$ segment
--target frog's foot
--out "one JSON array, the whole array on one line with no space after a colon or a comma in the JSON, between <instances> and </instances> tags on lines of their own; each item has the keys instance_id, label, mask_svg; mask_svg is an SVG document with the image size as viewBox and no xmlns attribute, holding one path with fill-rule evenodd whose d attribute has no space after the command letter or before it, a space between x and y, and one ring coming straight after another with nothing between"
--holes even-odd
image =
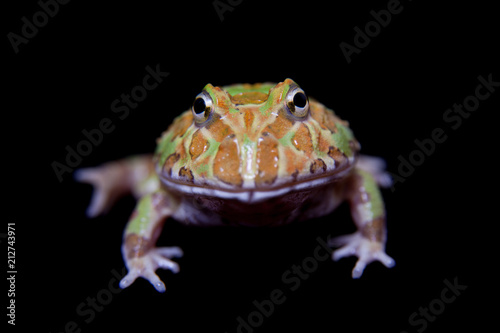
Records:
<instances>
[{"instance_id":1,"label":"frog's foot","mask_svg":"<svg viewBox=\"0 0 500 333\"><path fill-rule=\"evenodd\" d=\"M132 193L137 197L141 197L146 194L153 192L156 188L156 182L147 182L149 176L154 174L153 160L150 155L137 155L120 160L103 164L97 167L85 168L76 170L74 176L75 180L93 185L94 190L90 204L86 212L89 217L94 217L107 212L115 202L119 198L127 194Z\"/></svg>"},{"instance_id":2,"label":"frog's foot","mask_svg":"<svg viewBox=\"0 0 500 333\"><path fill-rule=\"evenodd\" d=\"M355 232L355 233L338 237L329 241L329 246L342 247L332 253L332 259L336 261L341 258L354 255L358 256L358 260L352 272L352 278L360 278L366 266L366 265L374 261L379 261L387 267L389 268L395 266L395 261L389 256L385 252L384 246L381 242L368 239L359 232Z\"/></svg>"},{"instance_id":3,"label":"frog's foot","mask_svg":"<svg viewBox=\"0 0 500 333\"><path fill-rule=\"evenodd\" d=\"M391 186L393 181L391 175L385 171L386 167L386 163L383 159L378 157L360 154L358 160L356 167L362 170L369 172L374 178L377 184L383 188L387 188Z\"/></svg>"},{"instance_id":4,"label":"frog's foot","mask_svg":"<svg viewBox=\"0 0 500 333\"><path fill-rule=\"evenodd\" d=\"M177 263L168 258L182 257L183 253L179 247L162 247L160 248L152 248L145 254L143 256L126 259L126 265L128 269L128 274L121 280L119 284L121 288L125 288L129 286L139 277L141 277L149 281L155 288L159 292L165 292L166 289L164 284L156 274L155 271L159 268L168 269L175 273L179 273L179 267Z\"/></svg>"},{"instance_id":5,"label":"frog's foot","mask_svg":"<svg viewBox=\"0 0 500 333\"><path fill-rule=\"evenodd\" d=\"M77 181L93 185L94 189L89 207L87 208L86 213L88 217L95 217L107 212L119 197L127 193L128 189L124 185L125 181L119 179L123 172L120 165L105 164L101 166L81 169L76 170L74 177Z\"/></svg>"}]
</instances>

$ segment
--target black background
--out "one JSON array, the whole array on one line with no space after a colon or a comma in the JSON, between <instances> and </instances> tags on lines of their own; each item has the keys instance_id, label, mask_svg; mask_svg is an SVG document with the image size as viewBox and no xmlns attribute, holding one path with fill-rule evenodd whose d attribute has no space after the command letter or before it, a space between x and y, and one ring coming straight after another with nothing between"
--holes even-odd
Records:
<instances>
[{"instance_id":1,"label":"black background","mask_svg":"<svg viewBox=\"0 0 500 333\"><path fill-rule=\"evenodd\" d=\"M498 112L499 88L454 130L442 118L446 110L475 92L479 75L500 81L498 42L498 19L489 5L452 3L439 6L430 1L401 1L402 10L348 63L339 46L342 41L352 45L356 26L363 29L373 18L369 11L386 9L388 1L318 3L246 1L225 12L221 21L211 1L200 3L175 1L166 4L138 2L108 4L74 1L60 6L59 12L15 53L7 37L3 38L6 70L3 103L3 175L7 182L2 233L6 233L6 223L16 222L16 329L32 327L41 332L62 332L71 321L83 332L116 331L237 332L239 316L245 318L256 309L252 302L267 300L274 289L283 290L286 300L253 331L360 332L370 330L389 332L415 332L424 325L411 326L408 317L441 297L445 279L468 287L433 322L428 321L424 332L452 332L469 324L479 331L491 321L494 310L489 301L495 302L496 235L491 228L498 220L495 203L496 163L494 115ZM168 290L159 295L146 280L138 280L129 288L113 296L94 315L77 313L77 307L87 311L89 299L105 295L109 285L116 286L112 270L123 270L120 248L122 232L135 201L124 197L108 215L88 220L84 214L92 187L75 183L68 172L60 183L50 165L55 161L64 162L67 145L74 147L85 138L81 131L95 129L103 118L110 118L115 126L80 164L83 168L138 153L152 152L157 137L179 113L187 109L206 83L221 85L242 82L281 81L290 76L306 91L349 121L364 153L385 158L390 172L398 174L399 156L406 158L418 148L413 140L429 139L434 128L442 128L448 138L401 183L383 192L388 213L388 252L398 264L390 270L378 263L370 264L359 281L349 277L356 258L322 262L293 292L281 275L313 254L318 239L354 231L347 205L330 215L301 224L272 229L186 227L173 221L166 224L158 245L183 247L179 274L158 270ZM171 74L121 121L111 110L111 103L142 83L146 66L157 67ZM4 37L10 32L20 34L24 15L30 20L40 8L36 1L25 1L22 6L6 10ZM8 302L6 282L1 292L4 312ZM2 239L2 256L7 257L6 242Z\"/></svg>"}]
</instances>

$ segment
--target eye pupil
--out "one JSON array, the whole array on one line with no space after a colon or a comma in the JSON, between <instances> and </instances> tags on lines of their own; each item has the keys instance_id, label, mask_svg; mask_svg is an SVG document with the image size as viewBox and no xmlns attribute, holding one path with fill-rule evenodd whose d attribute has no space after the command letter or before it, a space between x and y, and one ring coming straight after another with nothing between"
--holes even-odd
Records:
<instances>
[{"instance_id":1,"label":"eye pupil","mask_svg":"<svg viewBox=\"0 0 500 333\"><path fill-rule=\"evenodd\" d=\"M296 85L291 85L286 96L286 102L285 104L288 111L294 118L299 120L303 120L307 119L307 115L309 114L309 102L307 97L304 91Z\"/></svg>"},{"instance_id":2,"label":"eye pupil","mask_svg":"<svg viewBox=\"0 0 500 333\"><path fill-rule=\"evenodd\" d=\"M307 99L304 93L300 92L298 92L294 95L293 100L293 102L296 107L303 108L305 107L307 103Z\"/></svg>"},{"instance_id":3,"label":"eye pupil","mask_svg":"<svg viewBox=\"0 0 500 333\"><path fill-rule=\"evenodd\" d=\"M206 108L206 104L203 98L199 97L200 98L196 98L193 104L193 109L196 114L201 114L205 112Z\"/></svg>"}]
</instances>

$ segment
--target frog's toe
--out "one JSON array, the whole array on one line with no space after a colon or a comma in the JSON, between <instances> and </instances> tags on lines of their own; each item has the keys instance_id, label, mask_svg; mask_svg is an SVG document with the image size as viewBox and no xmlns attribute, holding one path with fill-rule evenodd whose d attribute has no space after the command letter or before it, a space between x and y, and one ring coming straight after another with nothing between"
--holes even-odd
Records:
<instances>
[{"instance_id":1,"label":"frog's toe","mask_svg":"<svg viewBox=\"0 0 500 333\"><path fill-rule=\"evenodd\" d=\"M179 258L183 256L183 252L181 248L177 247L162 247L158 248L153 249L159 254L167 258Z\"/></svg>"},{"instance_id":2,"label":"frog's toe","mask_svg":"<svg viewBox=\"0 0 500 333\"><path fill-rule=\"evenodd\" d=\"M365 255L360 256L353 269L352 274L352 278L357 278L361 277L366 266L370 263L374 261L379 261L388 268L395 266L395 261L382 250L378 250L372 252Z\"/></svg>"},{"instance_id":3,"label":"frog's toe","mask_svg":"<svg viewBox=\"0 0 500 333\"><path fill-rule=\"evenodd\" d=\"M120 288L124 289L131 285L138 277L142 277L148 280L155 288L159 292L165 292L166 288L165 285L157 275L153 271L147 270L141 272L136 269L132 269L119 283Z\"/></svg>"},{"instance_id":4,"label":"frog's toe","mask_svg":"<svg viewBox=\"0 0 500 333\"><path fill-rule=\"evenodd\" d=\"M379 261L388 268L395 266L395 261L385 253L384 247L382 243L365 238L358 232L354 233L354 234L342 236L333 239L328 243L332 246L340 246L342 247L332 253L332 258L336 261L342 258L354 255L358 257L358 260L352 272L352 278L360 278L366 266L373 261Z\"/></svg>"},{"instance_id":5,"label":"frog's toe","mask_svg":"<svg viewBox=\"0 0 500 333\"><path fill-rule=\"evenodd\" d=\"M393 179L389 173L385 171L386 167L386 162L381 158L373 156L364 155L360 155L357 164L357 168L368 172L372 175L379 186L386 188L390 187L393 183Z\"/></svg>"},{"instance_id":6,"label":"frog's toe","mask_svg":"<svg viewBox=\"0 0 500 333\"><path fill-rule=\"evenodd\" d=\"M120 281L120 287L125 288L129 286L139 277L141 277L149 281L155 288L159 292L165 292L166 289L164 284L155 272L158 268L167 269L175 273L179 273L179 265L175 262L167 258L181 257L183 253L181 249L177 247L163 247L161 248L153 248L144 255L136 258L127 259L127 267L129 271L127 275Z\"/></svg>"},{"instance_id":7,"label":"frog's toe","mask_svg":"<svg viewBox=\"0 0 500 333\"><path fill-rule=\"evenodd\" d=\"M74 174L74 179L79 182L86 183L93 185L94 189L91 199L91 201L86 211L87 217L95 217L105 212L110 205L108 192L105 185L105 181L101 171L97 168L85 168L76 170Z\"/></svg>"},{"instance_id":8,"label":"frog's toe","mask_svg":"<svg viewBox=\"0 0 500 333\"><path fill-rule=\"evenodd\" d=\"M123 190L112 182L113 177L110 174L112 170L108 170L107 166L102 166L98 167L95 167L79 169L75 171L74 176L75 180L79 182L91 184L94 188L90 203L86 211L87 217L95 217L105 213L109 210L116 200L123 192Z\"/></svg>"},{"instance_id":9,"label":"frog's toe","mask_svg":"<svg viewBox=\"0 0 500 333\"><path fill-rule=\"evenodd\" d=\"M168 258L178 257L182 257L183 254L181 249L177 247L163 247L161 248L156 248L152 250L152 254L153 258L156 263L158 268L161 268L170 270L174 273L178 273L180 269L179 270L179 265L175 262L171 260L167 259Z\"/></svg>"},{"instance_id":10,"label":"frog's toe","mask_svg":"<svg viewBox=\"0 0 500 333\"><path fill-rule=\"evenodd\" d=\"M119 285L122 289L126 288L132 284L137 278L140 274L139 270L135 269L131 269L127 274L126 276L121 279Z\"/></svg>"}]
</instances>

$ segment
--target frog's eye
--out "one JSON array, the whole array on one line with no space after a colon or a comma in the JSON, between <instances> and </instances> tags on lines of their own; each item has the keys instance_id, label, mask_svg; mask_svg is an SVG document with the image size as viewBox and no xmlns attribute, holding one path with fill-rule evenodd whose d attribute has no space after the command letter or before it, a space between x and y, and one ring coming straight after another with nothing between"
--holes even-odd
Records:
<instances>
[{"instance_id":1,"label":"frog's eye","mask_svg":"<svg viewBox=\"0 0 500 333\"><path fill-rule=\"evenodd\" d=\"M196 123L201 124L205 122L209 117L213 109L213 103L211 98L209 94L204 91L196 96L191 109Z\"/></svg>"},{"instance_id":2,"label":"frog's eye","mask_svg":"<svg viewBox=\"0 0 500 333\"><path fill-rule=\"evenodd\" d=\"M292 86L287 94L286 99L286 106L289 112L294 116L298 118L304 118L307 116L309 108L309 102L307 97L303 90L297 86Z\"/></svg>"}]
</instances>

